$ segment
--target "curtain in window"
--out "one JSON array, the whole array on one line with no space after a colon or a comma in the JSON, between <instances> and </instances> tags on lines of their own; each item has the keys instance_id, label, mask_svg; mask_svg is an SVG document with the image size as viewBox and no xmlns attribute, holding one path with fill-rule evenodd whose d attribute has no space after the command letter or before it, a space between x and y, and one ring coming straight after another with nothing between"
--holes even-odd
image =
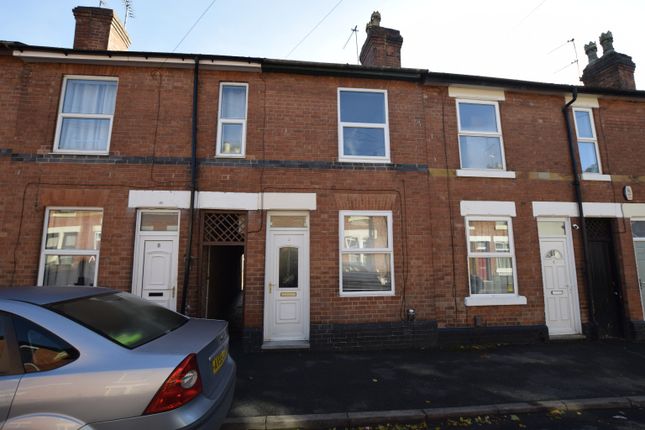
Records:
<instances>
[{"instance_id":1,"label":"curtain in window","mask_svg":"<svg viewBox=\"0 0 645 430\"><path fill-rule=\"evenodd\" d=\"M109 136L109 129L110 119L104 119L70 118L64 118L61 130L59 149L91 151L105 151L107 148L107 144Z\"/></svg>"},{"instance_id":2,"label":"curtain in window","mask_svg":"<svg viewBox=\"0 0 645 430\"><path fill-rule=\"evenodd\" d=\"M221 118L226 119L245 119L246 107L246 87L240 86L224 86L222 89L222 97Z\"/></svg>"},{"instance_id":3,"label":"curtain in window","mask_svg":"<svg viewBox=\"0 0 645 430\"><path fill-rule=\"evenodd\" d=\"M67 80L62 112L63 116L60 133L59 149L68 150L95 151L103 151L107 149L110 131L110 119L104 116L114 114L117 83L112 81L72 80Z\"/></svg>"},{"instance_id":4,"label":"curtain in window","mask_svg":"<svg viewBox=\"0 0 645 430\"><path fill-rule=\"evenodd\" d=\"M63 113L96 114L112 115L114 112L117 83L112 81L70 80L67 81L63 110Z\"/></svg>"}]
</instances>

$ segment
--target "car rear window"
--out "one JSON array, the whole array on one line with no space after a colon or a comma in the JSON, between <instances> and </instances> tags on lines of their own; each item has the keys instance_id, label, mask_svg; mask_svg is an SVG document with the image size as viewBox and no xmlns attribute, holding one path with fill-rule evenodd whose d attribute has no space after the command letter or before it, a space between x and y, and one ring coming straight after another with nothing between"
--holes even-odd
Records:
<instances>
[{"instance_id":1,"label":"car rear window","mask_svg":"<svg viewBox=\"0 0 645 430\"><path fill-rule=\"evenodd\" d=\"M132 349L151 341L183 325L189 319L177 313L127 293L116 293L89 297L51 304L47 307L81 324L124 347Z\"/></svg>"}]
</instances>

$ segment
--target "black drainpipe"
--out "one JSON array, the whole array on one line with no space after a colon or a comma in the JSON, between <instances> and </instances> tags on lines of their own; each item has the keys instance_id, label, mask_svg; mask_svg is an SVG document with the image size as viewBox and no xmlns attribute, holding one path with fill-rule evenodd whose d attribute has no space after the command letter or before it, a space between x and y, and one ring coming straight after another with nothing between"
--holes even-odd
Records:
<instances>
[{"instance_id":1,"label":"black drainpipe","mask_svg":"<svg viewBox=\"0 0 645 430\"><path fill-rule=\"evenodd\" d=\"M199 66L200 56L195 56L194 61L195 62L194 69L192 120L191 159L190 167L191 171L191 181L189 215L188 236L185 263L181 305L180 310L182 314L186 313L189 283L192 255L192 243L195 212L194 201L195 203L195 195L197 188L197 142L198 100Z\"/></svg>"},{"instance_id":2,"label":"black drainpipe","mask_svg":"<svg viewBox=\"0 0 645 430\"><path fill-rule=\"evenodd\" d=\"M574 85L572 88L572 99L562 107L566 126L568 143L573 177L573 182L579 215L583 246L584 270L583 272L587 295L591 338L597 338L597 323L595 318L594 305L594 301L591 283L591 271L586 224L583 207L583 200L580 179L577 170L574 142L571 127L569 112L569 108L577 99L577 89Z\"/></svg>"}]
</instances>

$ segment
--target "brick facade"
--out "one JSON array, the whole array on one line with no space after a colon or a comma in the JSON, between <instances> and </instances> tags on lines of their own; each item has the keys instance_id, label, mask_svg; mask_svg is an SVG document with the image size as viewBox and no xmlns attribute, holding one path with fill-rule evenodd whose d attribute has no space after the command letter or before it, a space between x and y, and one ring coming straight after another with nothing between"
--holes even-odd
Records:
<instances>
[{"instance_id":1,"label":"brick facade","mask_svg":"<svg viewBox=\"0 0 645 430\"><path fill-rule=\"evenodd\" d=\"M499 107L506 166L517 178L457 177L460 165L457 110L448 88L451 83L427 72L402 69L402 75L365 74L358 68L331 65L321 71L293 61L294 72L276 70L277 66L241 71L205 68L200 72L197 143L199 191L247 193L316 193L316 209L310 212L310 316L312 348L377 347L382 336L384 347L437 345L471 341L525 341L545 338L545 310L538 231L532 204L540 201L575 202L563 112L565 86L545 86L540 90L522 88L527 85L513 81L481 83L505 90ZM137 209L128 205L130 190L189 190L190 182L191 130L193 71L190 66L136 64L124 65L107 57L98 64L54 59L34 62L12 55L13 49L0 50L0 106L5 115L0 127L0 285L30 285L38 282L44 216L47 207L98 207L104 210L97 284L131 292ZM599 105L593 112L603 170L612 181L582 181L584 202L645 204L645 165L640 140L645 124L645 93L633 91L597 93ZM469 290L465 218L460 214L461 201L514 201L517 214L512 218L518 294L526 297L527 305L466 307ZM347 297L339 295L339 214L341 210L386 210L392 212L395 294L377 297ZM109 155L64 155L52 153L63 79L67 75L118 77L118 88ZM338 87L387 90L391 164L338 163ZM262 343L267 225L266 210L249 210L245 247L243 327L249 349ZM222 81L248 83L246 154L243 159L215 158L219 92ZM643 314L629 217L611 219L626 320L642 334ZM203 249L200 245L201 226L195 222L188 314L205 316ZM581 232L574 229L572 233L582 325L589 323ZM178 286L183 278L190 211L180 207ZM626 202L622 191L629 184L635 200ZM406 322L406 310L415 309L416 321ZM579 218L571 216L571 224L579 224Z\"/></svg>"}]
</instances>

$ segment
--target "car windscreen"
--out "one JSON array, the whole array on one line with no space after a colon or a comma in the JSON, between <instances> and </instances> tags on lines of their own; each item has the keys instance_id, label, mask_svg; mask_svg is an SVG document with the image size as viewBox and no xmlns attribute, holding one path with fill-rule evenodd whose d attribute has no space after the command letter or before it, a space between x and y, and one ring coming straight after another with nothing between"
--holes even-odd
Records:
<instances>
[{"instance_id":1,"label":"car windscreen","mask_svg":"<svg viewBox=\"0 0 645 430\"><path fill-rule=\"evenodd\" d=\"M48 305L50 309L79 323L126 348L132 349L151 341L183 325L189 319L182 315L127 293L115 293L82 298Z\"/></svg>"}]
</instances>

